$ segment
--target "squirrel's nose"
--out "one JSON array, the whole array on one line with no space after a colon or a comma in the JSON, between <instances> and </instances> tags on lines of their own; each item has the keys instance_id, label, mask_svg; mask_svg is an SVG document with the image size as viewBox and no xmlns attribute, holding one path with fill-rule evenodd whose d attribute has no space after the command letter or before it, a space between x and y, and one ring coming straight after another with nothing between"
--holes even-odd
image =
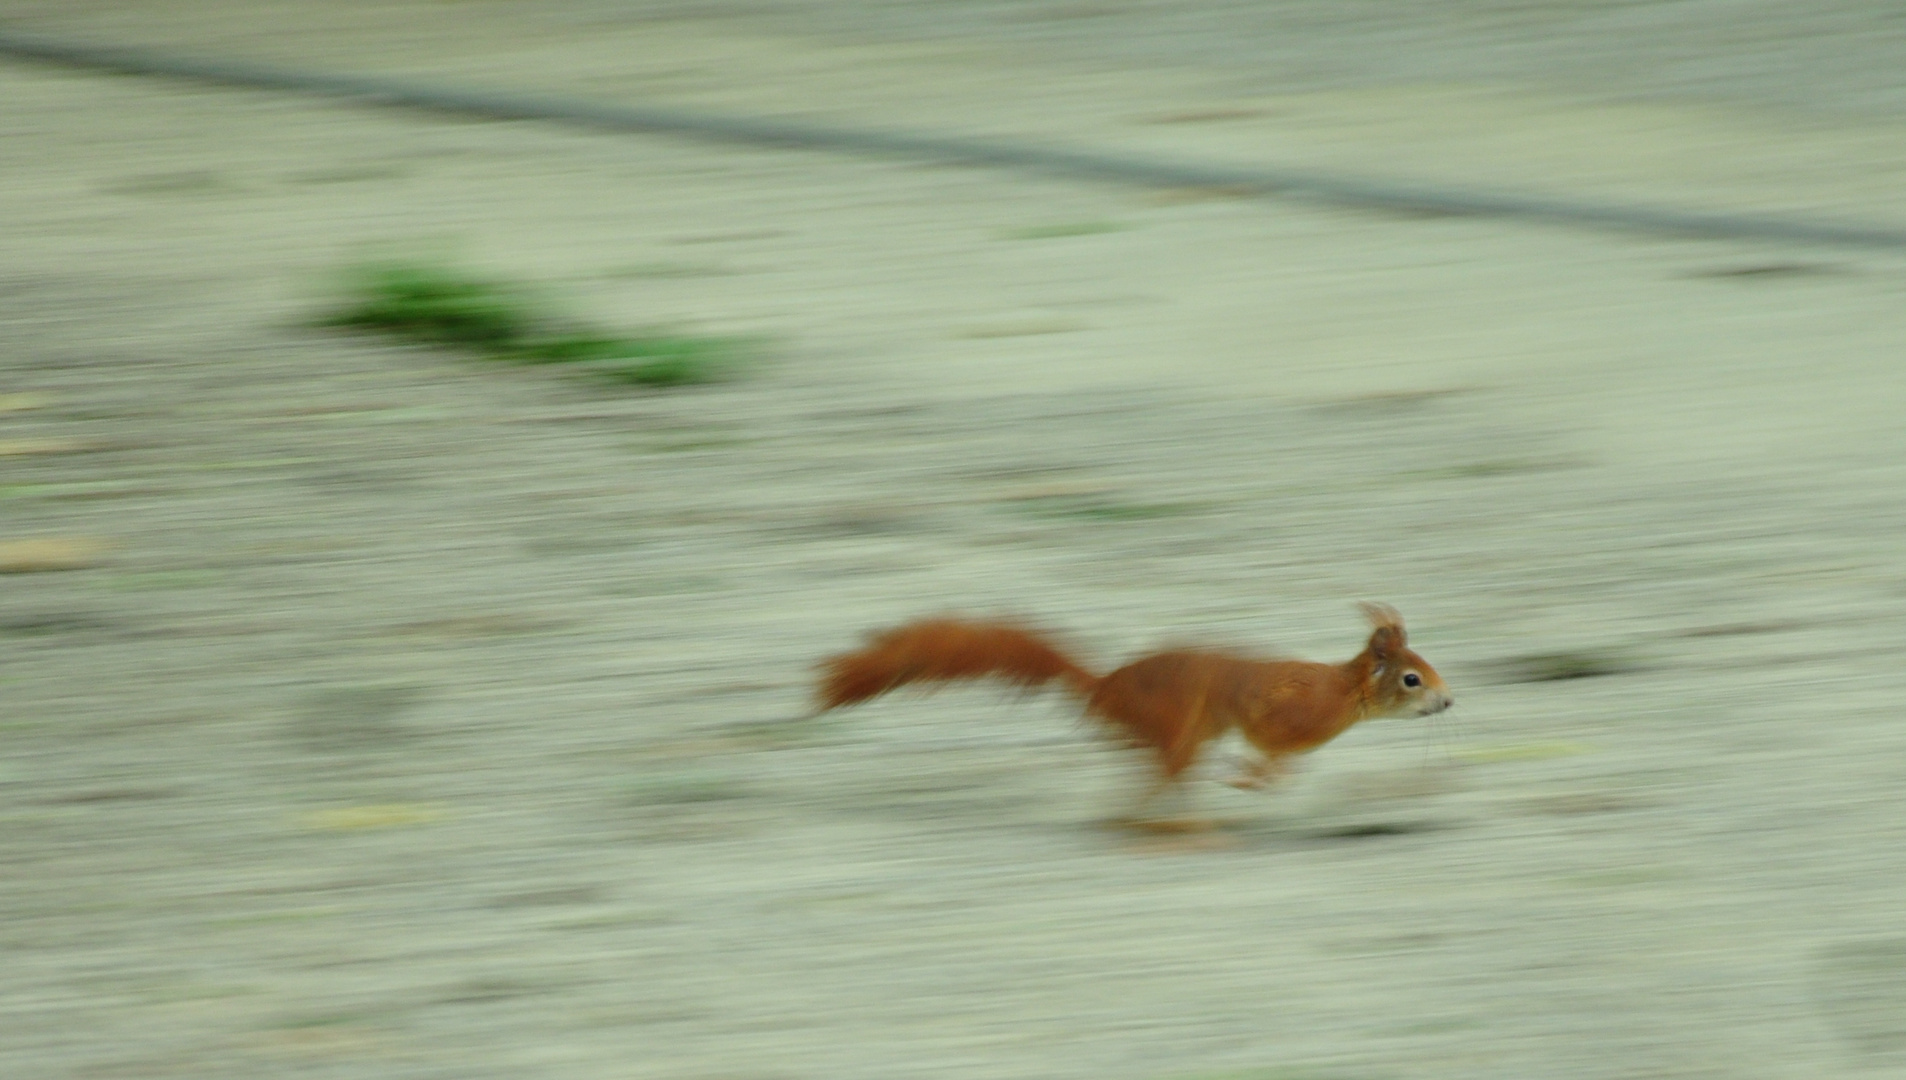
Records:
<instances>
[{"instance_id":1,"label":"squirrel's nose","mask_svg":"<svg viewBox=\"0 0 1906 1080\"><path fill-rule=\"evenodd\" d=\"M1441 712L1453 707L1454 701L1453 695L1447 692L1438 695L1436 711Z\"/></svg>"}]
</instances>

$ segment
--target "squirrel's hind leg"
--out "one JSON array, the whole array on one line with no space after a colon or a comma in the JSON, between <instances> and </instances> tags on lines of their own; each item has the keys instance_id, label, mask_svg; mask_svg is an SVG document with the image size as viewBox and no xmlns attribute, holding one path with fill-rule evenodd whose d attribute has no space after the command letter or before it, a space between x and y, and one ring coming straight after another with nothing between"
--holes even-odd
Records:
<instances>
[{"instance_id":1,"label":"squirrel's hind leg","mask_svg":"<svg viewBox=\"0 0 1906 1080\"><path fill-rule=\"evenodd\" d=\"M1156 755L1157 775L1130 812L1118 821L1125 826L1152 832L1192 832L1209 830L1213 826L1209 820L1183 813L1189 795L1184 779L1204 743L1210 735L1205 696L1200 691L1190 703L1175 710L1171 722L1162 724L1149 716L1145 724L1127 724L1130 729L1146 733L1146 740ZM1159 816L1152 813L1154 806L1169 793L1179 805L1171 816Z\"/></svg>"},{"instance_id":2,"label":"squirrel's hind leg","mask_svg":"<svg viewBox=\"0 0 1906 1080\"><path fill-rule=\"evenodd\" d=\"M1214 826L1209 819L1190 813L1190 792L1181 774L1165 772L1159 775L1152 781L1126 814L1114 819L1114 824L1138 831L1156 833L1179 833L1208 831ZM1154 813L1161 808L1165 813Z\"/></svg>"}]
</instances>

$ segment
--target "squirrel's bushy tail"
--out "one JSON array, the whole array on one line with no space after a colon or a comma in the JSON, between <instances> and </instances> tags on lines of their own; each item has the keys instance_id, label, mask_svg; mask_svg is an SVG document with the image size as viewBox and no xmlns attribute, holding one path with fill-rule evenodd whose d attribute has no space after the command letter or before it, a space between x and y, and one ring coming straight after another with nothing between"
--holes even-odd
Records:
<instances>
[{"instance_id":1,"label":"squirrel's bushy tail","mask_svg":"<svg viewBox=\"0 0 1906 1080\"><path fill-rule=\"evenodd\" d=\"M817 702L821 711L864 701L910 683L937 682L988 677L1030 688L1058 680L1077 695L1089 698L1100 681L1044 637L1025 628L1004 624L935 619L914 622L875 636L863 648L822 660Z\"/></svg>"}]
</instances>

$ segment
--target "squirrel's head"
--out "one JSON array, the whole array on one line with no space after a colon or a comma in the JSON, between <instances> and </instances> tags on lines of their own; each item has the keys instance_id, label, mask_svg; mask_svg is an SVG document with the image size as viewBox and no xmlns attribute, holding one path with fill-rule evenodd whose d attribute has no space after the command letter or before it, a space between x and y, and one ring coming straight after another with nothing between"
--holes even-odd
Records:
<instances>
[{"instance_id":1,"label":"squirrel's head","mask_svg":"<svg viewBox=\"0 0 1906 1080\"><path fill-rule=\"evenodd\" d=\"M1364 652L1372 664L1365 689L1372 717L1427 716L1444 711L1453 705L1454 699L1443 679L1429 663L1407 647L1407 634L1401 615L1393 608L1383 604L1366 603L1359 606L1374 627Z\"/></svg>"}]
</instances>

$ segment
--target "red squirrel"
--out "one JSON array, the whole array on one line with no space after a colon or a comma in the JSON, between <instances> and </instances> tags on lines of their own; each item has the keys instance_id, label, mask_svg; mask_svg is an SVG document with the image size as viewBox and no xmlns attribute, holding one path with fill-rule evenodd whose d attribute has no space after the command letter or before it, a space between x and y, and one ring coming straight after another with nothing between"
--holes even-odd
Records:
<instances>
[{"instance_id":1,"label":"red squirrel","mask_svg":"<svg viewBox=\"0 0 1906 1080\"><path fill-rule=\"evenodd\" d=\"M1006 623L924 619L873 636L864 648L821 661L817 712L866 701L907 684L990 678L1030 688L1056 681L1084 702L1086 711L1132 745L1153 751L1160 775L1127 820L1138 824L1154 799L1181 779L1205 745L1236 728L1263 756L1230 782L1239 787L1261 787L1285 769L1287 757L1317 748L1359 721L1383 717L1431 715L1450 708L1454 699L1441 675L1409 647L1402 617L1388 605L1364 604L1361 608L1374 628L1363 651L1341 664L1253 658L1224 651L1179 648L1144 656L1102 676L1093 674L1039 632Z\"/></svg>"}]
</instances>

